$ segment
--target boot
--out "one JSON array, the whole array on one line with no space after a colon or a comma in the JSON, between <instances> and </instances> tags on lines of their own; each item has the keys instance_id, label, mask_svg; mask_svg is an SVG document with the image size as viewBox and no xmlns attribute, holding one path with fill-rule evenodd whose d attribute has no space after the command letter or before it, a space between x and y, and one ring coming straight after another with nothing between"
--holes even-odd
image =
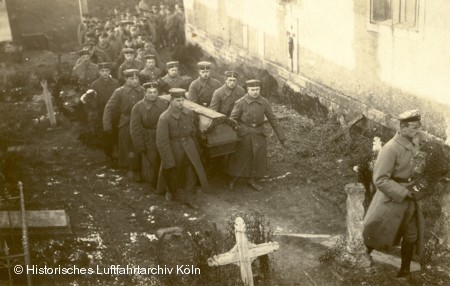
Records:
<instances>
[{"instance_id":1,"label":"boot","mask_svg":"<svg viewBox=\"0 0 450 286\"><path fill-rule=\"evenodd\" d=\"M408 242L404 240L402 240L401 251L401 265L400 270L397 275L397 277L408 277L410 274L410 265L412 260L414 249L415 242Z\"/></svg>"},{"instance_id":2,"label":"boot","mask_svg":"<svg viewBox=\"0 0 450 286\"><path fill-rule=\"evenodd\" d=\"M254 178L250 178L247 182L248 186L249 186L255 190L255 191L259 191L258 192L263 190L263 187L261 185L257 184Z\"/></svg>"}]
</instances>

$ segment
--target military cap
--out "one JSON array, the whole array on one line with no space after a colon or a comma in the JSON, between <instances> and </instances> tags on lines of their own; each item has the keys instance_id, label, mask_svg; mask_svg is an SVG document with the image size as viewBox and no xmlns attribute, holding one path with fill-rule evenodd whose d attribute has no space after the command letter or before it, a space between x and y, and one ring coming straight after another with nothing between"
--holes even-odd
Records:
<instances>
[{"instance_id":1,"label":"military cap","mask_svg":"<svg viewBox=\"0 0 450 286\"><path fill-rule=\"evenodd\" d=\"M134 24L134 22L130 20L122 20L120 23L124 25L130 24Z\"/></svg>"},{"instance_id":2,"label":"military cap","mask_svg":"<svg viewBox=\"0 0 450 286\"><path fill-rule=\"evenodd\" d=\"M139 75L139 70L137 69L127 69L123 72L125 77L126 78L137 76Z\"/></svg>"},{"instance_id":3,"label":"military cap","mask_svg":"<svg viewBox=\"0 0 450 286\"><path fill-rule=\"evenodd\" d=\"M169 92L171 96L171 98L184 98L185 96L186 90L181 88L171 88L169 91Z\"/></svg>"},{"instance_id":4,"label":"military cap","mask_svg":"<svg viewBox=\"0 0 450 286\"><path fill-rule=\"evenodd\" d=\"M258 80L253 79L251 80L246 81L247 88L248 87L260 87L260 81Z\"/></svg>"},{"instance_id":5,"label":"military cap","mask_svg":"<svg viewBox=\"0 0 450 286\"><path fill-rule=\"evenodd\" d=\"M211 63L206 61L202 61L197 64L200 71L201 70L210 70L211 66Z\"/></svg>"},{"instance_id":6,"label":"military cap","mask_svg":"<svg viewBox=\"0 0 450 286\"><path fill-rule=\"evenodd\" d=\"M145 89L152 88L158 88L159 85L158 82L146 82L148 83L144 83L143 86Z\"/></svg>"},{"instance_id":7,"label":"military cap","mask_svg":"<svg viewBox=\"0 0 450 286\"><path fill-rule=\"evenodd\" d=\"M237 72L233 71L225 71L225 76L229 78L238 78L238 76L239 76Z\"/></svg>"},{"instance_id":8,"label":"military cap","mask_svg":"<svg viewBox=\"0 0 450 286\"><path fill-rule=\"evenodd\" d=\"M415 109L417 110L409 110L404 112L398 116L399 121L402 122L406 123L409 122L414 122L419 121L421 120L421 116L419 110Z\"/></svg>"},{"instance_id":9,"label":"military cap","mask_svg":"<svg viewBox=\"0 0 450 286\"><path fill-rule=\"evenodd\" d=\"M123 50L124 54L134 54L135 52L136 51L132 48L124 48Z\"/></svg>"},{"instance_id":10,"label":"military cap","mask_svg":"<svg viewBox=\"0 0 450 286\"><path fill-rule=\"evenodd\" d=\"M80 50L76 53L80 56L89 55L90 53L90 51L86 49L81 49L83 50Z\"/></svg>"},{"instance_id":11,"label":"military cap","mask_svg":"<svg viewBox=\"0 0 450 286\"><path fill-rule=\"evenodd\" d=\"M152 59L156 60L156 56L152 54L149 54L144 57L146 60L151 59Z\"/></svg>"},{"instance_id":12,"label":"military cap","mask_svg":"<svg viewBox=\"0 0 450 286\"><path fill-rule=\"evenodd\" d=\"M166 65L167 69L169 69L174 67L178 67L179 63L178 61L169 61L171 62L167 62Z\"/></svg>"},{"instance_id":13,"label":"military cap","mask_svg":"<svg viewBox=\"0 0 450 286\"><path fill-rule=\"evenodd\" d=\"M113 65L109 62L101 62L103 63L99 63L98 66L99 70L103 69L107 69L111 70L112 66Z\"/></svg>"}]
</instances>

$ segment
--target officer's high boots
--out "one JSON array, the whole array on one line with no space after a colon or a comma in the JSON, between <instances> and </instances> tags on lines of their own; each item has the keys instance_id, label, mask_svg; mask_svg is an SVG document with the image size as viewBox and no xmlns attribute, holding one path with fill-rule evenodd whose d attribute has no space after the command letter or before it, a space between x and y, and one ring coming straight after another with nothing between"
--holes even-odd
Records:
<instances>
[{"instance_id":1,"label":"officer's high boots","mask_svg":"<svg viewBox=\"0 0 450 286\"><path fill-rule=\"evenodd\" d=\"M397 277L408 277L410 274L410 265L412 260L414 249L415 242L408 242L404 240L402 240L401 251L401 266L400 270L397 275Z\"/></svg>"}]
</instances>

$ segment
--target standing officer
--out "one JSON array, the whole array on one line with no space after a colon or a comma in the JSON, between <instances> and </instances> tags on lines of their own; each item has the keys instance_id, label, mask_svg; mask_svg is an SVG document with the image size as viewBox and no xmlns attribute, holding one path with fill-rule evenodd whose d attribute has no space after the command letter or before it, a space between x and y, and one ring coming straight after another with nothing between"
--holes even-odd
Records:
<instances>
[{"instance_id":1,"label":"standing officer","mask_svg":"<svg viewBox=\"0 0 450 286\"><path fill-rule=\"evenodd\" d=\"M184 88L186 87L186 83L182 77L178 74L178 70L179 62L177 61L166 62L168 63L166 65L168 72L162 79L162 82L166 84L170 90L171 87L172 88Z\"/></svg>"},{"instance_id":2,"label":"standing officer","mask_svg":"<svg viewBox=\"0 0 450 286\"><path fill-rule=\"evenodd\" d=\"M285 146L285 136L283 131L280 126L278 121L273 112L269 101L260 95L260 80L250 80L246 82L248 90L247 94L236 102L229 118L238 124L238 134L242 139L237 146L236 152L230 155L228 163L228 173L231 177L228 185L230 190L234 190L235 177L243 177L247 178L247 184L257 191L262 191L263 187L256 182L255 179L265 177L267 169L267 156L266 135L263 128L265 114L275 132L283 147Z\"/></svg>"},{"instance_id":3,"label":"standing officer","mask_svg":"<svg viewBox=\"0 0 450 286\"><path fill-rule=\"evenodd\" d=\"M160 157L156 145L156 130L159 117L167 108L168 104L159 98L158 97L158 82L150 82L143 85L145 92L145 97L134 106L131 112L130 126L131 136L135 149L136 153L140 154L142 174L146 181L150 182L152 191L156 189L160 164Z\"/></svg>"},{"instance_id":4,"label":"standing officer","mask_svg":"<svg viewBox=\"0 0 450 286\"><path fill-rule=\"evenodd\" d=\"M209 107L214 91L220 87L221 83L215 79L210 77L211 67L211 63L206 61L198 62L199 74L199 78L193 81L190 85L187 99L191 101L206 107Z\"/></svg>"},{"instance_id":5,"label":"standing officer","mask_svg":"<svg viewBox=\"0 0 450 286\"><path fill-rule=\"evenodd\" d=\"M125 58L125 62L119 67L118 76L119 82L124 82L125 80L123 72L128 69L136 69L139 71L143 69L144 67L144 63L134 58L135 54L135 50L132 48L125 48L123 50Z\"/></svg>"},{"instance_id":6,"label":"standing officer","mask_svg":"<svg viewBox=\"0 0 450 286\"><path fill-rule=\"evenodd\" d=\"M119 148L119 152L118 165L121 167L128 167L129 171L128 176L138 181L140 180L140 176L138 173L140 166L140 159L135 152L131 137L130 128L130 116L133 106L144 97L144 88L139 83L138 70L135 69L125 70L124 75L127 78L125 84L121 87L115 90L105 107L103 118L103 127L105 132L111 133L113 128L114 118L120 113L120 118L118 126L119 130L119 140L118 144Z\"/></svg>"},{"instance_id":7,"label":"standing officer","mask_svg":"<svg viewBox=\"0 0 450 286\"><path fill-rule=\"evenodd\" d=\"M194 122L194 115L193 111L183 107L185 90L178 88L174 88L170 90L170 106L160 117L157 128L156 144L161 157L161 162L163 170L163 175L159 179L164 179L167 185L169 190L166 194L166 200L172 200L173 195L177 199L194 209L198 209L193 199L198 176L199 181L203 188L207 188L208 184L195 139L196 128ZM161 180L158 184L162 184Z\"/></svg>"},{"instance_id":8,"label":"standing officer","mask_svg":"<svg viewBox=\"0 0 450 286\"><path fill-rule=\"evenodd\" d=\"M210 107L211 109L226 115L229 116L231 112L236 101L245 95L245 91L241 86L237 86L237 82L238 74L233 71L226 71L225 73L226 79L225 84L213 93L211 102Z\"/></svg>"},{"instance_id":9,"label":"standing officer","mask_svg":"<svg viewBox=\"0 0 450 286\"><path fill-rule=\"evenodd\" d=\"M400 130L390 141L385 144L379 153L373 171L373 182L377 189L365 216L364 221L363 237L369 253L374 249L379 250L389 250L393 245L398 245L401 238L401 266L397 277L405 277L410 275L410 265L415 247L417 255L421 255L424 228L422 211L420 207L418 194L426 190L426 186L416 181L417 176L420 175L420 166L416 165L418 152L418 137L421 127L421 117L418 109L402 113L399 117Z\"/></svg>"}]
</instances>

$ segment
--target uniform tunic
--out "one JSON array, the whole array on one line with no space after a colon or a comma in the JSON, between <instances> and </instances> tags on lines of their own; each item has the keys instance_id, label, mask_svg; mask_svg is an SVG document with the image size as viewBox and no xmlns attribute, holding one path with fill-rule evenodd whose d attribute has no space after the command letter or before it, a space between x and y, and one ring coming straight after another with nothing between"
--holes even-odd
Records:
<instances>
[{"instance_id":1,"label":"uniform tunic","mask_svg":"<svg viewBox=\"0 0 450 286\"><path fill-rule=\"evenodd\" d=\"M230 115L236 101L245 95L245 91L241 86L237 86L231 90L225 83L223 86L216 90L213 94L210 106L211 109L226 115L228 116Z\"/></svg>"},{"instance_id":2,"label":"uniform tunic","mask_svg":"<svg viewBox=\"0 0 450 286\"><path fill-rule=\"evenodd\" d=\"M416 237L404 237L408 240L416 241L416 252L420 255L423 244L423 233L424 229L423 220L423 216L420 205L420 202L416 202L407 198L408 191L405 187L412 183L400 183L412 178L415 165L414 157L418 154L418 147L398 133L390 141L385 144L379 154L374 167L373 176L373 180L377 190L368 209L364 219L364 225L363 236L366 246L379 250L388 251L393 246L398 244L406 229L412 219L416 225Z\"/></svg>"},{"instance_id":3,"label":"uniform tunic","mask_svg":"<svg viewBox=\"0 0 450 286\"><path fill-rule=\"evenodd\" d=\"M203 106L209 107L214 91L218 89L221 85L219 81L215 79L211 78L205 80L199 77L190 84L187 99Z\"/></svg>"},{"instance_id":4,"label":"uniform tunic","mask_svg":"<svg viewBox=\"0 0 450 286\"><path fill-rule=\"evenodd\" d=\"M153 68L152 70L144 68L139 74L141 81L142 82L146 82L155 81L160 78L161 74L162 74L162 70L157 67Z\"/></svg>"},{"instance_id":5,"label":"uniform tunic","mask_svg":"<svg viewBox=\"0 0 450 286\"><path fill-rule=\"evenodd\" d=\"M131 113L130 126L131 136L135 149L137 153L143 153L144 155L141 162L142 166L143 179L151 183L155 188L156 186L160 164L160 159L156 144L156 129L159 117L167 108L168 104L160 99L158 98L154 101L149 101L144 98L144 99L138 102L133 108Z\"/></svg>"},{"instance_id":6,"label":"uniform tunic","mask_svg":"<svg viewBox=\"0 0 450 286\"><path fill-rule=\"evenodd\" d=\"M128 167L132 170L139 170L139 159L134 150L134 146L132 142L130 131L130 117L131 111L134 105L144 97L144 88L141 86L134 87L130 85L126 84L125 85L115 90L105 107L103 118L103 127L105 131L109 131L113 129L114 118L118 115L120 115L118 127L119 129L119 153L118 164L122 167Z\"/></svg>"},{"instance_id":7,"label":"uniform tunic","mask_svg":"<svg viewBox=\"0 0 450 286\"><path fill-rule=\"evenodd\" d=\"M174 77L172 77L168 74L162 78L163 83L164 82L168 84L169 88L183 88L185 89L187 84L186 83L184 79L180 76L178 75Z\"/></svg>"},{"instance_id":8,"label":"uniform tunic","mask_svg":"<svg viewBox=\"0 0 450 286\"><path fill-rule=\"evenodd\" d=\"M235 105L230 115L230 119L234 120L239 123L238 134L241 139L236 148L236 152L230 155L228 166L228 172L231 176L259 178L266 175L267 167L267 156L266 135L263 126L265 115L275 132L280 141L285 141L285 136L273 112L269 101L260 95L255 100L247 94L243 97L236 101Z\"/></svg>"},{"instance_id":9,"label":"uniform tunic","mask_svg":"<svg viewBox=\"0 0 450 286\"><path fill-rule=\"evenodd\" d=\"M184 108L180 111L170 105L169 107L160 117L157 128L156 144L160 155L162 168L166 170L175 167L177 168L178 179L177 186L187 192L191 192L195 188L197 176L203 188L207 188L208 184L195 139L195 128L193 111ZM160 189L160 185L165 184L163 176L159 176L158 189Z\"/></svg>"},{"instance_id":10,"label":"uniform tunic","mask_svg":"<svg viewBox=\"0 0 450 286\"><path fill-rule=\"evenodd\" d=\"M95 90L98 96L99 107L100 109L101 118L103 118L103 114L104 108L106 104L116 89L119 88L119 82L115 79L111 77L107 77L109 78L106 80L102 79L104 78L99 78L92 82L91 87L91 89Z\"/></svg>"}]
</instances>

